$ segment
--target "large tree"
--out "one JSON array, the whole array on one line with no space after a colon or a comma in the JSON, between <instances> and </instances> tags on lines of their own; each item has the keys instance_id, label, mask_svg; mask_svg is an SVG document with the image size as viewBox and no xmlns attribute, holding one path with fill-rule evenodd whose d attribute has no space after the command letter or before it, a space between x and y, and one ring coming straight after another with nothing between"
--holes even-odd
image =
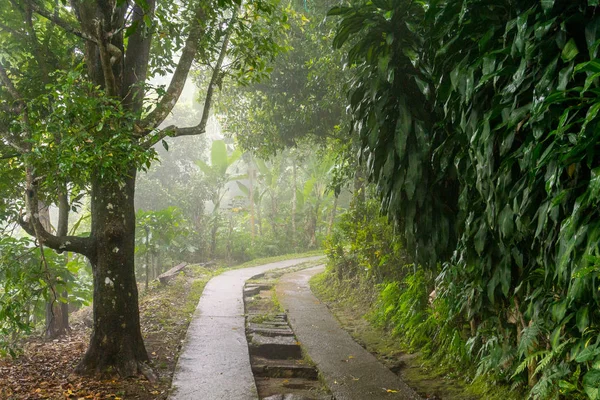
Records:
<instances>
[{"instance_id":1,"label":"large tree","mask_svg":"<svg viewBox=\"0 0 600 400\"><path fill-rule=\"evenodd\" d=\"M3 101L0 118L1 156L14 183L9 189L20 188L25 196L23 216L17 217L24 230L37 239L39 246L86 255L94 268L94 323L89 348L77 368L79 373L97 373L112 368L125 377L149 371L144 363L148 358L140 331L137 288L134 273L134 189L137 170L149 166L155 154L151 147L165 138L201 134L205 131L212 95L226 71L248 80L248 74L262 70L266 62L264 55L276 50L272 37L277 31L274 5L267 0L242 2L236 0L173 2L157 0L76 0L57 2L38 0L0 0L0 97ZM75 193L89 193L91 200L91 233L85 237L58 235L45 229L39 220L38 200L58 203L58 194L70 191L72 207ZM211 77L206 86L203 114L194 126L158 128L177 102L194 62L206 67ZM153 87L150 83L153 75L173 72L169 87Z\"/></svg>"}]
</instances>

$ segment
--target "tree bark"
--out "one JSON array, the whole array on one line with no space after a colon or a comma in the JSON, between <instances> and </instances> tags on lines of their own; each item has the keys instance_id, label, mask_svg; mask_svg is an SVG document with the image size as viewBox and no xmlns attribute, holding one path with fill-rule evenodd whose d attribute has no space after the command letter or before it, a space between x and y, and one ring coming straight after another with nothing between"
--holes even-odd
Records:
<instances>
[{"instance_id":1,"label":"tree bark","mask_svg":"<svg viewBox=\"0 0 600 400\"><path fill-rule=\"evenodd\" d=\"M254 178L254 170L249 163L248 167L249 187L249 197L250 215L251 237L254 242L255 236L255 219L254 196L254 186L253 182Z\"/></svg>"},{"instance_id":2,"label":"tree bark","mask_svg":"<svg viewBox=\"0 0 600 400\"><path fill-rule=\"evenodd\" d=\"M210 258L212 259L215 257L216 251L216 243L219 224L219 211L215 210L211 232L210 254Z\"/></svg>"},{"instance_id":3,"label":"tree bark","mask_svg":"<svg viewBox=\"0 0 600 400\"><path fill-rule=\"evenodd\" d=\"M66 185L63 185L63 191L59 194L58 201L58 205L59 211L57 231L57 236L66 236L68 233L70 206L68 198L67 189ZM63 330L67 333L71 331L69 324L69 312L68 293L66 289L62 292L62 297L68 301L60 302L61 314L61 318L59 330ZM65 252L65 266L69 261L69 253Z\"/></svg>"},{"instance_id":4,"label":"tree bark","mask_svg":"<svg viewBox=\"0 0 600 400\"><path fill-rule=\"evenodd\" d=\"M334 195L334 202L332 208L328 225L327 234L327 236L330 236L332 231L335 219L337 209L338 197L337 195Z\"/></svg>"},{"instance_id":5,"label":"tree bark","mask_svg":"<svg viewBox=\"0 0 600 400\"><path fill-rule=\"evenodd\" d=\"M146 245L145 264L145 289L148 290L149 280L149 271L150 270L149 263L149 252L150 254L149 247L149 229L146 225L145 230Z\"/></svg>"},{"instance_id":6,"label":"tree bark","mask_svg":"<svg viewBox=\"0 0 600 400\"><path fill-rule=\"evenodd\" d=\"M75 370L79 373L86 374L104 373L110 367L114 368L122 377L149 372L143 363L149 360L141 334L138 304L138 292L135 277L134 264L135 212L134 207L135 169L131 169L121 183L109 182L97 179L92 182L92 234L95 240L95 251L90 260L92 264L94 280L93 327L89 348Z\"/></svg>"},{"instance_id":7,"label":"tree bark","mask_svg":"<svg viewBox=\"0 0 600 400\"><path fill-rule=\"evenodd\" d=\"M47 283L49 290L49 294L50 298L46 301L45 314L45 337L48 339L53 339L65 335L69 326L64 324L65 319L63 315L64 308L59 300L59 294L55 282L55 278L52 273L54 271L47 271ZM40 201L38 206L39 214L39 220L41 224L46 231L51 232L52 228L50 218L49 206Z\"/></svg>"}]
</instances>

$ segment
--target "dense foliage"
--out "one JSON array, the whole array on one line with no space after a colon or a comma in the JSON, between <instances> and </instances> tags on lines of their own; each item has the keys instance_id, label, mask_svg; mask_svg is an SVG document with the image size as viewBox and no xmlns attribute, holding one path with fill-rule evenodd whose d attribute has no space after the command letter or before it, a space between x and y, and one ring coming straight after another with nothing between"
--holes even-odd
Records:
<instances>
[{"instance_id":1,"label":"dense foliage","mask_svg":"<svg viewBox=\"0 0 600 400\"><path fill-rule=\"evenodd\" d=\"M599 399L600 362L597 336L600 322L597 291L599 219L598 102L598 47L600 36L596 1L541 1L477 0L417 2L400 0L374 1L352 7L337 7L330 14L342 16L335 44L352 43L347 57L356 70L349 96L353 119L353 130L361 137L362 156L383 200L383 205L399 226L413 261L430 271L439 271L437 293L449 306L448 320L471 325L461 334L485 372L494 369L511 381L528 383L534 398L584 395Z\"/></svg>"}]
</instances>

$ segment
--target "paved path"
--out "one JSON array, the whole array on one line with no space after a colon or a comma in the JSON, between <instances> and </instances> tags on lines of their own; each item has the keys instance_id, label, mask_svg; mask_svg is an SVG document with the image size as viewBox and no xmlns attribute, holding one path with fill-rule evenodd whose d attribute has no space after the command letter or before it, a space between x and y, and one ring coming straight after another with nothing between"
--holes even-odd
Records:
<instances>
[{"instance_id":1,"label":"paved path","mask_svg":"<svg viewBox=\"0 0 600 400\"><path fill-rule=\"evenodd\" d=\"M210 280L206 286L189 327L184 345L174 374L170 399L175 400L254 400L258 398L254 379L251 368L245 331L243 289L245 281L254 276L273 269L292 267L303 262L316 260L323 257L311 257L273 263L255 267L228 271Z\"/></svg>"},{"instance_id":2,"label":"paved path","mask_svg":"<svg viewBox=\"0 0 600 400\"><path fill-rule=\"evenodd\" d=\"M358 345L347 332L342 329L327 307L312 294L308 282L313 275L324 270L322 266L299 271L282 276L276 288L278 299L288 313L288 318L299 342L316 365L336 400L360 400L393 399L411 400L420 399L400 378L383 365L371 354Z\"/></svg>"}]
</instances>

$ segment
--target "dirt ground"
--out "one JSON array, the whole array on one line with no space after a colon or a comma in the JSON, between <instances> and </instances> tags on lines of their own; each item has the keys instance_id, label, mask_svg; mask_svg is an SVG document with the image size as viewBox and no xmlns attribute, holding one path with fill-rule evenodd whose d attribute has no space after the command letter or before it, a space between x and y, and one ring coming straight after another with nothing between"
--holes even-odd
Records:
<instances>
[{"instance_id":1,"label":"dirt ground","mask_svg":"<svg viewBox=\"0 0 600 400\"><path fill-rule=\"evenodd\" d=\"M88 326L92 312L88 309L81 310L72 317L72 333L64 338L51 341L47 341L35 336L30 337L23 346L23 354L15 359L0 359L0 399L7 400L42 399L166 399L180 348L192 315L205 285L215 272L196 266L189 266L183 274L165 286L153 282L148 292L140 292L140 311L142 332L151 361L151 366L158 377L157 383L152 384L142 376L123 379L118 376L108 376L103 379L83 377L73 374L74 368L86 350L91 330Z\"/></svg>"}]
</instances>

